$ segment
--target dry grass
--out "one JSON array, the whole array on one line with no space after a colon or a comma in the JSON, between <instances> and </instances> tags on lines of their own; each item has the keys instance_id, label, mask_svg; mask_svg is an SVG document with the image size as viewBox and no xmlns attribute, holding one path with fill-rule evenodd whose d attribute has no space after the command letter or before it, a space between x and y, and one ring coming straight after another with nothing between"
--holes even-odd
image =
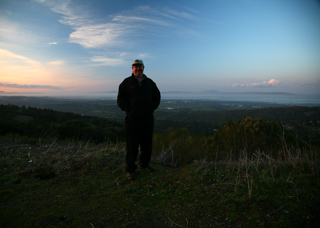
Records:
<instances>
[{"instance_id":1,"label":"dry grass","mask_svg":"<svg viewBox=\"0 0 320 228\"><path fill-rule=\"evenodd\" d=\"M208 161L201 156L193 161L182 164L175 147L164 150L162 155L154 156L153 162L156 172L151 174L145 171L137 171L137 180L129 181L125 178L124 165L125 143L109 143L94 145L89 142L79 143L72 142L60 143L53 141L53 143L44 145L33 145L3 142L0 144L1 162L0 196L1 200L0 227L198 227L317 227L319 221L319 195L320 183L318 151L297 151L289 150L277 158L259 150L251 157L243 150L237 158L231 154L222 159ZM170 160L164 159L167 153L171 156Z\"/></svg>"}]
</instances>

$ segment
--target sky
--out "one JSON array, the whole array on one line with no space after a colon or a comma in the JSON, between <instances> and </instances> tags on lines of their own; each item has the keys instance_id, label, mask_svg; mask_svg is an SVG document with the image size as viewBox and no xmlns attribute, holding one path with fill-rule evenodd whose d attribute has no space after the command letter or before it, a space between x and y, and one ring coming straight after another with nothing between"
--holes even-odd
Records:
<instances>
[{"instance_id":1,"label":"sky","mask_svg":"<svg viewBox=\"0 0 320 228\"><path fill-rule=\"evenodd\" d=\"M120 83L132 73L131 64L134 59L143 59L145 66L145 74L154 81L162 92L171 91L200 91L215 90L221 92L282 92L300 94L320 94L320 0L312 0L164 0L160 1L96 0L0 0L0 95L19 93L78 94L102 93L108 91L117 91Z\"/></svg>"}]
</instances>

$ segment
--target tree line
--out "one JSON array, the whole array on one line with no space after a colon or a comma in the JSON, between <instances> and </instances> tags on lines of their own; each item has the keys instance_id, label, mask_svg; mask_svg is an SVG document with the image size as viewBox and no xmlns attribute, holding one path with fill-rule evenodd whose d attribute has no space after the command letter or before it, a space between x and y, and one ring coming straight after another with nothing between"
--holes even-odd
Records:
<instances>
[{"instance_id":1,"label":"tree line","mask_svg":"<svg viewBox=\"0 0 320 228\"><path fill-rule=\"evenodd\" d=\"M89 140L95 143L100 143L108 141L112 141L114 142L124 137L124 129L123 124L119 122L91 116L84 116L69 112L61 112L48 109L41 109L32 107L9 105L0 105L0 135L8 137L22 138L27 139L28 142L36 142L40 139L50 139L55 138L59 140Z\"/></svg>"}]
</instances>

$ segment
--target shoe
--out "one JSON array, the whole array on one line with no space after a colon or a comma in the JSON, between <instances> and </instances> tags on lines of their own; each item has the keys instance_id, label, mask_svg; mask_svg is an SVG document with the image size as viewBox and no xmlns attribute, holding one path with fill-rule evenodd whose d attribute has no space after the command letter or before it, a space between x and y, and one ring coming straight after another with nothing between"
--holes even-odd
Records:
<instances>
[{"instance_id":1,"label":"shoe","mask_svg":"<svg viewBox=\"0 0 320 228\"><path fill-rule=\"evenodd\" d=\"M127 179L130 180L136 179L135 178L135 173L127 173Z\"/></svg>"},{"instance_id":2,"label":"shoe","mask_svg":"<svg viewBox=\"0 0 320 228\"><path fill-rule=\"evenodd\" d=\"M147 170L153 172L154 170L154 168L149 165L144 167L144 166L139 165L139 168L142 169Z\"/></svg>"}]
</instances>

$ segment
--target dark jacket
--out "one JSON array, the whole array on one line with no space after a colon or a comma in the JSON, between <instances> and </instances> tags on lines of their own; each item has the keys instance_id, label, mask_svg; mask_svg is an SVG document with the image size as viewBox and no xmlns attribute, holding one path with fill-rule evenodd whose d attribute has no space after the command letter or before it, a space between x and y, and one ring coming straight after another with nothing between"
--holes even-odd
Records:
<instances>
[{"instance_id":1,"label":"dark jacket","mask_svg":"<svg viewBox=\"0 0 320 228\"><path fill-rule=\"evenodd\" d=\"M117 101L118 106L124 111L126 111L127 119L126 117L126 122L130 122L138 120L143 120L153 116L153 111L159 107L161 97L160 92L155 83L149 78L144 75L145 78L139 83L138 79L132 74L130 77L125 78L123 82L119 86Z\"/></svg>"}]
</instances>

